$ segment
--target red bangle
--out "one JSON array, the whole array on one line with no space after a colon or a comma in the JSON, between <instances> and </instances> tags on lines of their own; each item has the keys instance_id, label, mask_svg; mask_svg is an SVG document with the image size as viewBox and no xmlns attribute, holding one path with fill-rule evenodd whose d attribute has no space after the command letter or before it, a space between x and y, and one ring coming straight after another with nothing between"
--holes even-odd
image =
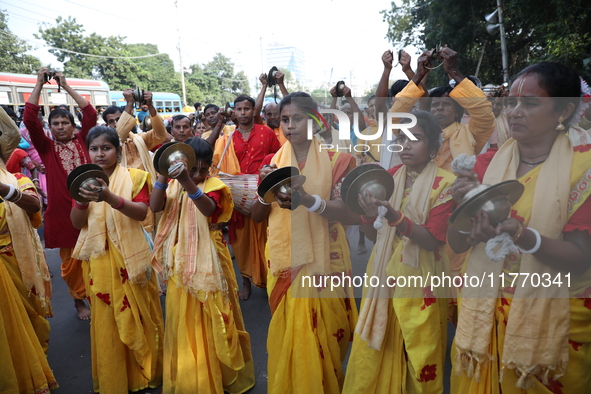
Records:
<instances>
[{"instance_id":1,"label":"red bangle","mask_svg":"<svg viewBox=\"0 0 591 394\"><path fill-rule=\"evenodd\" d=\"M371 219L368 220L364 219L363 215L360 215L360 219L363 224L373 224L375 220L375 217Z\"/></svg>"},{"instance_id":2,"label":"red bangle","mask_svg":"<svg viewBox=\"0 0 591 394\"><path fill-rule=\"evenodd\" d=\"M411 237L414 231L414 222L408 218L405 218L405 225L406 227L404 232L400 232L401 235L406 237L409 238Z\"/></svg>"},{"instance_id":3,"label":"red bangle","mask_svg":"<svg viewBox=\"0 0 591 394\"><path fill-rule=\"evenodd\" d=\"M88 209L89 205L89 203L83 204L81 204L77 201L75 201L75 207L80 210L84 210Z\"/></svg>"},{"instance_id":4,"label":"red bangle","mask_svg":"<svg viewBox=\"0 0 591 394\"><path fill-rule=\"evenodd\" d=\"M116 210L117 210L121 209L124 205L125 200L124 199L123 197L120 197L120 199L119 203L115 206L111 207Z\"/></svg>"}]
</instances>

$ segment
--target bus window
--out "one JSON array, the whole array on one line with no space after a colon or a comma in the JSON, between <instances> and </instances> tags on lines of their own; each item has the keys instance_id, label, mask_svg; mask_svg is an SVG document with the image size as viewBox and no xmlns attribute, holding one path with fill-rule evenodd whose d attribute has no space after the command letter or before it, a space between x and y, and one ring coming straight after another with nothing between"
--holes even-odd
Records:
<instances>
[{"instance_id":1,"label":"bus window","mask_svg":"<svg viewBox=\"0 0 591 394\"><path fill-rule=\"evenodd\" d=\"M172 103L172 101L168 100L166 101L165 102L165 108L166 112L173 112Z\"/></svg>"},{"instance_id":2,"label":"bus window","mask_svg":"<svg viewBox=\"0 0 591 394\"><path fill-rule=\"evenodd\" d=\"M50 105L59 105L63 104L67 105L68 104L67 95L66 93L58 93L57 90L55 91L49 92L49 101Z\"/></svg>"},{"instance_id":3,"label":"bus window","mask_svg":"<svg viewBox=\"0 0 591 394\"><path fill-rule=\"evenodd\" d=\"M2 104L9 105L14 103L12 93L10 88L8 87L0 87L0 104Z\"/></svg>"},{"instance_id":4,"label":"bus window","mask_svg":"<svg viewBox=\"0 0 591 394\"><path fill-rule=\"evenodd\" d=\"M173 101L174 109L173 111L176 112L181 112L181 105L180 101Z\"/></svg>"},{"instance_id":5,"label":"bus window","mask_svg":"<svg viewBox=\"0 0 591 394\"><path fill-rule=\"evenodd\" d=\"M154 105L158 112L164 112L164 104L162 100L156 100L154 103Z\"/></svg>"},{"instance_id":6,"label":"bus window","mask_svg":"<svg viewBox=\"0 0 591 394\"><path fill-rule=\"evenodd\" d=\"M18 95L18 104L20 104L24 105L28 101L33 90L32 88L19 88L17 89ZM39 105L43 104L43 95L41 95L39 99Z\"/></svg>"},{"instance_id":7,"label":"bus window","mask_svg":"<svg viewBox=\"0 0 591 394\"><path fill-rule=\"evenodd\" d=\"M102 92L96 92L95 90L94 94L94 98L95 106L108 106L109 104L108 105L109 100L108 93Z\"/></svg>"}]
</instances>

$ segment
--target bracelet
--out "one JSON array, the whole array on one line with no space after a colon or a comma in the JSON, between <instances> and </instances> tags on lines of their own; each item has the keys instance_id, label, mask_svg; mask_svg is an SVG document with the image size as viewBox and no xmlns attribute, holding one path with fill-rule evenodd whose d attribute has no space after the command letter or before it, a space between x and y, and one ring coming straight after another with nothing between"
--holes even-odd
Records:
<instances>
[{"instance_id":1,"label":"bracelet","mask_svg":"<svg viewBox=\"0 0 591 394\"><path fill-rule=\"evenodd\" d=\"M415 223L411 220L410 219L405 217L404 219L406 226L406 228L404 232L401 232L401 235L404 236L408 238L410 238L414 232L414 227Z\"/></svg>"},{"instance_id":2,"label":"bracelet","mask_svg":"<svg viewBox=\"0 0 591 394\"><path fill-rule=\"evenodd\" d=\"M9 192L2 198L9 201L14 195L16 191L16 189L13 185L9 184L7 185L9 188Z\"/></svg>"},{"instance_id":3,"label":"bracelet","mask_svg":"<svg viewBox=\"0 0 591 394\"><path fill-rule=\"evenodd\" d=\"M16 190L16 195L12 197L12 198L7 201L9 201L16 204L17 203L21 200L23 194L22 193L20 190Z\"/></svg>"},{"instance_id":4,"label":"bracelet","mask_svg":"<svg viewBox=\"0 0 591 394\"><path fill-rule=\"evenodd\" d=\"M320 215L325 211L327 204L326 200L322 199L321 202L321 207L315 212Z\"/></svg>"},{"instance_id":5,"label":"bracelet","mask_svg":"<svg viewBox=\"0 0 591 394\"><path fill-rule=\"evenodd\" d=\"M121 209L124 205L125 201L123 197L120 197L120 201L119 202L116 206L112 206L113 209L117 210Z\"/></svg>"},{"instance_id":6,"label":"bracelet","mask_svg":"<svg viewBox=\"0 0 591 394\"><path fill-rule=\"evenodd\" d=\"M312 195L313 198L314 196L315 201L313 205L311 207L307 208L306 208L308 212L316 212L320 208L322 200L319 195Z\"/></svg>"},{"instance_id":7,"label":"bracelet","mask_svg":"<svg viewBox=\"0 0 591 394\"><path fill-rule=\"evenodd\" d=\"M162 190L166 190L168 187L168 183L161 183L157 181L154 183L154 187L157 189Z\"/></svg>"},{"instance_id":8,"label":"bracelet","mask_svg":"<svg viewBox=\"0 0 591 394\"><path fill-rule=\"evenodd\" d=\"M377 217L372 218L368 220L364 219L363 215L360 215L360 219L363 224L373 224L376 218Z\"/></svg>"},{"instance_id":9,"label":"bracelet","mask_svg":"<svg viewBox=\"0 0 591 394\"><path fill-rule=\"evenodd\" d=\"M39 179L37 178L32 179L33 182L39 182Z\"/></svg>"},{"instance_id":10,"label":"bracelet","mask_svg":"<svg viewBox=\"0 0 591 394\"><path fill-rule=\"evenodd\" d=\"M196 192L193 194L189 194L188 197L192 200L196 200L198 199L204 194L202 190L198 187Z\"/></svg>"},{"instance_id":11,"label":"bracelet","mask_svg":"<svg viewBox=\"0 0 591 394\"><path fill-rule=\"evenodd\" d=\"M261 203L263 205L268 206L272 204L270 203L268 203L263 200L261 196L257 194L258 199L259 203Z\"/></svg>"},{"instance_id":12,"label":"bracelet","mask_svg":"<svg viewBox=\"0 0 591 394\"><path fill-rule=\"evenodd\" d=\"M523 248L518 248L520 249L522 253L526 253L533 254L537 252L540 248L541 246L541 241L542 241L540 233L535 229L533 228L527 228L532 232L533 232L536 238L536 242L533 248L528 250L524 250Z\"/></svg>"},{"instance_id":13,"label":"bracelet","mask_svg":"<svg viewBox=\"0 0 591 394\"><path fill-rule=\"evenodd\" d=\"M84 210L88 209L89 205L89 203L83 203L76 201L75 202L75 208L76 208L80 210Z\"/></svg>"},{"instance_id":14,"label":"bracelet","mask_svg":"<svg viewBox=\"0 0 591 394\"><path fill-rule=\"evenodd\" d=\"M520 221L517 222L519 223L518 226L519 226L516 232L513 236L512 239L514 244L518 242L524 237L526 228L524 223Z\"/></svg>"},{"instance_id":15,"label":"bracelet","mask_svg":"<svg viewBox=\"0 0 591 394\"><path fill-rule=\"evenodd\" d=\"M405 218L406 218L403 212L401 211L397 211L399 215L397 219L393 222L390 222L389 220L388 225L391 227L396 227L400 226Z\"/></svg>"}]
</instances>

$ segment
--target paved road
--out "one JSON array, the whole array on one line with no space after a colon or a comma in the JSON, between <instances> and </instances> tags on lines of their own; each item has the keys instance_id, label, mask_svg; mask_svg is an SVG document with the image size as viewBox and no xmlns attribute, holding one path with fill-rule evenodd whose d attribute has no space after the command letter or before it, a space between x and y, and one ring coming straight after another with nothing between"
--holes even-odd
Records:
<instances>
[{"instance_id":1,"label":"paved road","mask_svg":"<svg viewBox=\"0 0 591 394\"><path fill-rule=\"evenodd\" d=\"M60 276L60 264L59 251L55 249L46 249L48 265L54 276L52 280L53 288L53 298L52 302L54 317L50 319L51 331L50 348L48 358L60 387L51 393L62 394L75 394L92 393L89 322L79 320L76 315L72 300L68 294L66 285ZM267 392L267 354L266 347L267 331L270 319L270 314L266 292L261 289L253 288L252 294L249 300L241 302L246 328L251 337L252 349L255 364L256 386L248 393L255 394L262 394ZM357 237L351 240L352 249L353 271L354 275L363 275L370 252L363 255L357 255ZM140 393L160 393L160 388L144 390ZM371 251L373 244L366 240L368 250ZM445 374L449 377L450 369L449 364ZM164 296L161 300L164 310Z\"/></svg>"}]
</instances>

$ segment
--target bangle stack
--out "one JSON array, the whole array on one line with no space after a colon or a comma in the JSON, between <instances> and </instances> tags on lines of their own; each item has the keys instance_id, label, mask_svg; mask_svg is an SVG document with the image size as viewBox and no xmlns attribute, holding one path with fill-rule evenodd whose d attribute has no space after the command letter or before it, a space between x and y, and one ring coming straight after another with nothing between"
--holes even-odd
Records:
<instances>
[{"instance_id":1,"label":"bangle stack","mask_svg":"<svg viewBox=\"0 0 591 394\"><path fill-rule=\"evenodd\" d=\"M192 194L189 194L188 197L192 200L196 200L198 199L204 194L202 190L198 187L196 192Z\"/></svg>"},{"instance_id":2,"label":"bangle stack","mask_svg":"<svg viewBox=\"0 0 591 394\"><path fill-rule=\"evenodd\" d=\"M403 212L401 211L397 211L398 215L399 215L397 219L393 222L390 222L389 220L388 225L391 227L396 227L400 226L405 218L406 218Z\"/></svg>"},{"instance_id":3,"label":"bangle stack","mask_svg":"<svg viewBox=\"0 0 591 394\"><path fill-rule=\"evenodd\" d=\"M411 237L414 231L414 229L415 223L411 220L410 219L405 217L403 221L404 221L406 226L404 232L400 232L401 235L406 237L409 238Z\"/></svg>"},{"instance_id":4,"label":"bangle stack","mask_svg":"<svg viewBox=\"0 0 591 394\"><path fill-rule=\"evenodd\" d=\"M123 197L120 197L120 199L119 203L115 206L111 207L116 210L117 210L121 209L124 205L125 201Z\"/></svg>"},{"instance_id":5,"label":"bangle stack","mask_svg":"<svg viewBox=\"0 0 591 394\"><path fill-rule=\"evenodd\" d=\"M9 189L9 191L3 198L4 200L9 201L13 203L16 203L20 201L22 197L22 192L18 189L17 189L12 185L8 185Z\"/></svg>"},{"instance_id":6,"label":"bangle stack","mask_svg":"<svg viewBox=\"0 0 591 394\"><path fill-rule=\"evenodd\" d=\"M321 214L325 211L327 202L319 196L317 195L312 195L313 198L314 196L315 201L313 205L311 207L307 208L306 208L308 212L312 212L316 213Z\"/></svg>"},{"instance_id":7,"label":"bangle stack","mask_svg":"<svg viewBox=\"0 0 591 394\"><path fill-rule=\"evenodd\" d=\"M157 181L154 183L154 187L157 189L162 190L166 190L168 187L168 183L161 183Z\"/></svg>"}]
</instances>

